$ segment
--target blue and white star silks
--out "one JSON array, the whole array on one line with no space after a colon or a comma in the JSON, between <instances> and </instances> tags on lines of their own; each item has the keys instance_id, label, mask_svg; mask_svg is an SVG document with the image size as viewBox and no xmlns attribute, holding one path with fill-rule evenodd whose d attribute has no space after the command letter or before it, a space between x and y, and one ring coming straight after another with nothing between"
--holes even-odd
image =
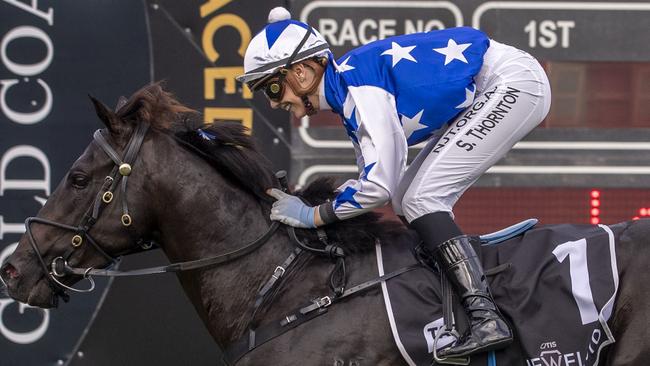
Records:
<instances>
[{"instance_id":1,"label":"blue and white star silks","mask_svg":"<svg viewBox=\"0 0 650 366\"><path fill-rule=\"evenodd\" d=\"M350 57L348 57L339 64L337 64L337 72L344 72L352 70L356 69L355 68L355 67L351 65L348 65L348 60L349 62Z\"/></svg>"},{"instance_id":2,"label":"blue and white star silks","mask_svg":"<svg viewBox=\"0 0 650 366\"><path fill-rule=\"evenodd\" d=\"M385 51L380 55L385 55L392 56L392 67L395 67L400 60L405 59L410 61L417 62L410 53L416 46L404 47L401 46L395 42L391 42L391 49Z\"/></svg>"},{"instance_id":3,"label":"blue and white star silks","mask_svg":"<svg viewBox=\"0 0 650 366\"><path fill-rule=\"evenodd\" d=\"M270 50L280 36L285 30L285 29L291 25L295 25L299 27L304 28L305 30L309 29L305 24L297 21L291 20L288 20L269 24L265 29L265 34L267 42L267 46Z\"/></svg>"},{"instance_id":4,"label":"blue and white star silks","mask_svg":"<svg viewBox=\"0 0 650 366\"><path fill-rule=\"evenodd\" d=\"M420 123L424 109L419 111L416 115L410 118L406 115L402 115L401 121L405 136L408 142L409 138L410 139L414 132L425 129L429 127L425 124Z\"/></svg>"},{"instance_id":5,"label":"blue and white star silks","mask_svg":"<svg viewBox=\"0 0 650 366\"><path fill-rule=\"evenodd\" d=\"M334 112L342 116L344 125L355 147L359 169L359 179L345 182L333 204L334 214L341 219L351 217L383 205L389 201L405 169L408 147L426 140L443 128L465 109L471 106L477 91L473 79L481 69L484 55L489 45L489 38L479 30L463 27L394 37L373 42L355 49L340 58L335 66L327 67L325 73L325 97Z\"/></svg>"},{"instance_id":6,"label":"blue and white star silks","mask_svg":"<svg viewBox=\"0 0 650 366\"><path fill-rule=\"evenodd\" d=\"M216 137L214 134L207 132L202 129L198 128L200 129L197 129L197 134L203 139L208 141L212 141L216 139Z\"/></svg>"},{"instance_id":7,"label":"blue and white star silks","mask_svg":"<svg viewBox=\"0 0 650 366\"><path fill-rule=\"evenodd\" d=\"M363 207L355 200L354 196L358 191L352 187L346 187L341 193L337 195L334 204L335 209L345 203L349 203L352 206L360 209Z\"/></svg>"},{"instance_id":8,"label":"blue and white star silks","mask_svg":"<svg viewBox=\"0 0 650 366\"><path fill-rule=\"evenodd\" d=\"M367 177L369 173L375 165L377 163L375 162L372 163L364 167L363 171L363 175L360 177L363 179L367 178Z\"/></svg>"},{"instance_id":9,"label":"blue and white star silks","mask_svg":"<svg viewBox=\"0 0 650 366\"><path fill-rule=\"evenodd\" d=\"M448 42L447 47L441 48L434 48L433 50L446 56L445 57L444 65L448 64L454 60L458 60L465 63L469 63L463 54L463 53L472 43L461 44L457 44L453 39L449 39Z\"/></svg>"},{"instance_id":10,"label":"blue and white star silks","mask_svg":"<svg viewBox=\"0 0 650 366\"><path fill-rule=\"evenodd\" d=\"M357 201L354 196L359 191L351 186L348 186L339 194L337 196L334 203L335 208L337 208L344 203L348 203L352 206L360 209L363 207ZM369 173L375 165L376 161L363 168L360 179L367 179Z\"/></svg>"},{"instance_id":11,"label":"blue and white star silks","mask_svg":"<svg viewBox=\"0 0 650 366\"><path fill-rule=\"evenodd\" d=\"M463 102L455 107L457 109L463 109L467 108L473 104L476 89L475 85L472 85L471 88L465 88L465 98Z\"/></svg>"}]
</instances>

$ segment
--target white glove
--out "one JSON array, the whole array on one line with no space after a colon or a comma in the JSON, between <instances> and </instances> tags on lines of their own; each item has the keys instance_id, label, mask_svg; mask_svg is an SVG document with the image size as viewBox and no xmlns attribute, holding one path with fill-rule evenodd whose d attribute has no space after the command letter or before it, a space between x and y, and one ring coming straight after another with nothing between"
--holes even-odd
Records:
<instances>
[{"instance_id":1,"label":"white glove","mask_svg":"<svg viewBox=\"0 0 650 366\"><path fill-rule=\"evenodd\" d=\"M315 207L307 206L300 198L286 193L278 189L274 188L266 192L271 196L277 199L277 201L273 203L270 216L271 220L279 221L287 225L299 228L315 228L316 226L314 222L315 218Z\"/></svg>"}]
</instances>

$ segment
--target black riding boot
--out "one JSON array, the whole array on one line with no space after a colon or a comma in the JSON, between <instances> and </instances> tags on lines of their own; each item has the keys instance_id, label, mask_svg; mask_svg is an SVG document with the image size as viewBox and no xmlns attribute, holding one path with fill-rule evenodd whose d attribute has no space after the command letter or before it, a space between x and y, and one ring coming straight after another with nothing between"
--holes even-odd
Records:
<instances>
[{"instance_id":1,"label":"black riding boot","mask_svg":"<svg viewBox=\"0 0 650 366\"><path fill-rule=\"evenodd\" d=\"M472 247L468 236L462 235L448 240L437 247L433 252L434 259L450 281L455 292L459 297L470 322L469 329L454 346L448 347L438 351L439 358L466 356L473 353L483 352L503 348L510 344L513 338L510 328L499 312L490 293L487 282L477 255Z\"/></svg>"},{"instance_id":2,"label":"black riding boot","mask_svg":"<svg viewBox=\"0 0 650 366\"><path fill-rule=\"evenodd\" d=\"M448 212L435 212L423 216L411 222L410 226L416 230L423 242L424 247L431 253L439 268L445 273L461 303L469 319L469 331L453 346L445 348L436 353L440 358L455 357L461 357L474 353L487 351L506 347L512 340L512 333L508 325L503 319L492 299L480 262L470 242L470 237L463 235Z\"/></svg>"}]
</instances>

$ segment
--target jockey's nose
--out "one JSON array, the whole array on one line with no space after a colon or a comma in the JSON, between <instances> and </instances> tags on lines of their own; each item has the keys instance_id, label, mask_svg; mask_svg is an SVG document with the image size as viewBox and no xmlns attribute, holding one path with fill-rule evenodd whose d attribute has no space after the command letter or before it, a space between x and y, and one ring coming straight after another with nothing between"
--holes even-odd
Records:
<instances>
[{"instance_id":1,"label":"jockey's nose","mask_svg":"<svg viewBox=\"0 0 650 366\"><path fill-rule=\"evenodd\" d=\"M271 108L276 109L279 107L280 103L270 100L269 101Z\"/></svg>"}]
</instances>

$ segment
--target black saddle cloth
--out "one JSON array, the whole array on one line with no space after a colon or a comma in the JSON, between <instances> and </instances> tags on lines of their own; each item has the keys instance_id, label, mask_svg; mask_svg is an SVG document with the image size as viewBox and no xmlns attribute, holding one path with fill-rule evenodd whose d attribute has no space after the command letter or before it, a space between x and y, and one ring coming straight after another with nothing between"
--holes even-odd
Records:
<instances>
[{"instance_id":1,"label":"black saddle cloth","mask_svg":"<svg viewBox=\"0 0 650 366\"><path fill-rule=\"evenodd\" d=\"M618 282L618 273L616 265L615 245L619 232L604 225L557 225L536 228L499 244L480 246L483 267L487 270L506 264L508 268L488 278L493 296L497 304L514 329L516 340L508 349L471 356L471 365L583 366L596 365L601 350L614 341L607 323L611 315ZM443 325L440 278L432 271L422 268L403 274L382 284L385 304L396 344L409 365L431 365L434 333ZM414 256L409 252L413 249L394 245L381 245L376 248L379 274L384 274L415 263ZM454 312L461 332L466 328L467 321L456 300ZM438 349L454 339L444 337L439 340Z\"/></svg>"}]
</instances>

